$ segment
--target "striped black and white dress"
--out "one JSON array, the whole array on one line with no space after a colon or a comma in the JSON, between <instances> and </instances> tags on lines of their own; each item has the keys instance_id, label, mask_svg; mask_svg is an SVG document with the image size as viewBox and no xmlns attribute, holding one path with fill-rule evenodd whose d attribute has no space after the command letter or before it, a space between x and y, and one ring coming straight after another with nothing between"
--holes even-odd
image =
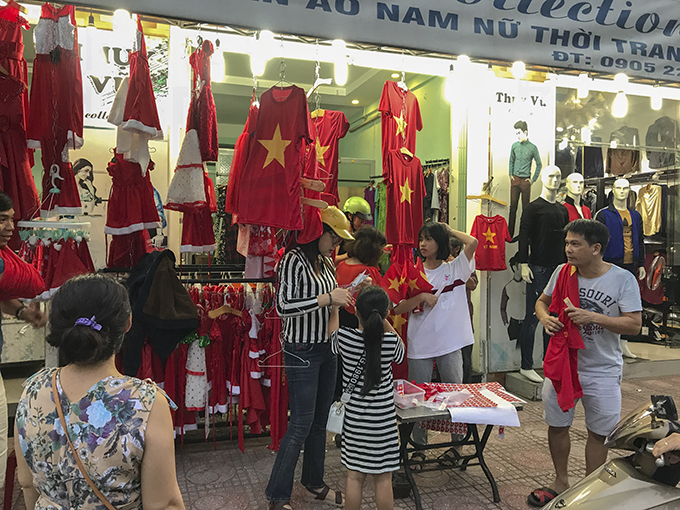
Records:
<instances>
[{"instance_id":1,"label":"striped black and white dress","mask_svg":"<svg viewBox=\"0 0 680 510\"><path fill-rule=\"evenodd\" d=\"M283 332L286 342L297 343L325 343L329 342L328 327L332 307L319 307L317 296L329 293L337 287L334 267L331 260L327 257L320 257L320 272L316 273L313 266L298 246L284 255L279 265L278 272L278 284L276 305L278 314L283 318Z\"/></svg>"},{"instance_id":2,"label":"striped black and white dress","mask_svg":"<svg viewBox=\"0 0 680 510\"><path fill-rule=\"evenodd\" d=\"M400 364L404 358L404 346L400 338L394 333L387 333L383 336L381 359L381 367L382 375L380 384L364 396L360 394L364 379L362 374L346 407L341 450L341 461L348 469L364 473L376 474L394 471L399 468L399 444L393 395L392 360ZM340 355L343 380L343 389L347 386L364 351L362 331L343 327L332 334L332 351Z\"/></svg>"}]
</instances>

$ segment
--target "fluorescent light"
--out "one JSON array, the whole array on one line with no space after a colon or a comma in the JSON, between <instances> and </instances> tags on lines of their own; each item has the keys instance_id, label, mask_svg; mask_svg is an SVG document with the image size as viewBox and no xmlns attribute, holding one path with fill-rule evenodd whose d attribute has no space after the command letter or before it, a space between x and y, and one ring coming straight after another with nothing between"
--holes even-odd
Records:
<instances>
[{"instance_id":1,"label":"fluorescent light","mask_svg":"<svg viewBox=\"0 0 680 510\"><path fill-rule=\"evenodd\" d=\"M587 73L582 73L578 76L578 80L580 84L577 90L577 98L587 98L589 94L590 90L590 83L591 81Z\"/></svg>"},{"instance_id":2,"label":"fluorescent light","mask_svg":"<svg viewBox=\"0 0 680 510\"><path fill-rule=\"evenodd\" d=\"M526 74L526 67L524 63L520 61L515 61L512 66L511 71L514 77L514 78L519 80L523 78Z\"/></svg>"},{"instance_id":3,"label":"fluorescent light","mask_svg":"<svg viewBox=\"0 0 680 510\"><path fill-rule=\"evenodd\" d=\"M661 92L660 88L657 83L652 90L651 95L651 108L657 111L661 109L663 105L663 96Z\"/></svg>"},{"instance_id":4,"label":"fluorescent light","mask_svg":"<svg viewBox=\"0 0 680 510\"><path fill-rule=\"evenodd\" d=\"M391 76L392 78L396 78L395 79L400 77L400 74L395 72L396 73L392 73Z\"/></svg>"},{"instance_id":5,"label":"fluorescent light","mask_svg":"<svg viewBox=\"0 0 680 510\"><path fill-rule=\"evenodd\" d=\"M613 102L611 112L614 117L618 118L622 118L626 116L628 109L628 101L626 96L623 91L619 91L616 96Z\"/></svg>"},{"instance_id":6,"label":"fluorescent light","mask_svg":"<svg viewBox=\"0 0 680 510\"><path fill-rule=\"evenodd\" d=\"M347 50L346 43L342 40L333 40L332 45L333 49L336 54L334 64L334 80L337 85L342 86L347 83L348 75Z\"/></svg>"},{"instance_id":7,"label":"fluorescent light","mask_svg":"<svg viewBox=\"0 0 680 510\"><path fill-rule=\"evenodd\" d=\"M358 99L354 99L350 102L355 105L359 104L359 100Z\"/></svg>"},{"instance_id":8,"label":"fluorescent light","mask_svg":"<svg viewBox=\"0 0 680 510\"><path fill-rule=\"evenodd\" d=\"M218 82L223 82L225 75L225 67L224 52L216 48L214 53L211 58L211 81Z\"/></svg>"},{"instance_id":9,"label":"fluorescent light","mask_svg":"<svg viewBox=\"0 0 680 510\"><path fill-rule=\"evenodd\" d=\"M274 44L274 34L268 30L263 30L258 34L256 34L256 39L252 47L250 54L250 63L253 76L263 76L267 62L273 56Z\"/></svg>"}]
</instances>

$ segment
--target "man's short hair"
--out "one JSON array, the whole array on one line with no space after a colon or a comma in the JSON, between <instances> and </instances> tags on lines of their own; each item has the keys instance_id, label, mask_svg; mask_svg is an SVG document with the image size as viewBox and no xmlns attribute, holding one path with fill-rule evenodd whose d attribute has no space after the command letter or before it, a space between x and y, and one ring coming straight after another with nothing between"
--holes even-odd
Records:
<instances>
[{"instance_id":1,"label":"man's short hair","mask_svg":"<svg viewBox=\"0 0 680 510\"><path fill-rule=\"evenodd\" d=\"M449 237L449 245L451 254L452 256L455 252L457 247L459 249L459 253L463 251L465 246L463 242L459 239L455 237Z\"/></svg>"},{"instance_id":2,"label":"man's short hair","mask_svg":"<svg viewBox=\"0 0 680 510\"><path fill-rule=\"evenodd\" d=\"M605 225L597 220L589 219L577 219L566 225L564 229L565 235L568 231L577 234L582 235L588 244L591 245L598 243L601 245L601 252L604 253L610 239L610 235L609 231Z\"/></svg>"},{"instance_id":3,"label":"man's short hair","mask_svg":"<svg viewBox=\"0 0 680 510\"><path fill-rule=\"evenodd\" d=\"M14 207L13 201L9 195L2 191L0 191L0 211L3 212L8 211Z\"/></svg>"},{"instance_id":4,"label":"man's short hair","mask_svg":"<svg viewBox=\"0 0 680 510\"><path fill-rule=\"evenodd\" d=\"M526 122L520 120L514 124L514 129L518 129L525 132L528 132L528 126Z\"/></svg>"}]
</instances>

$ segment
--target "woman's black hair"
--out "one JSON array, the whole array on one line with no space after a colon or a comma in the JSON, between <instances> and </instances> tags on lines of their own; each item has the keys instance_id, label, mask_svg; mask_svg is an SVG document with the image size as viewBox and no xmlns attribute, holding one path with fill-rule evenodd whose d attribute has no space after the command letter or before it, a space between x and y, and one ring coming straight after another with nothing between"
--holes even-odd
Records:
<instances>
[{"instance_id":1,"label":"woman's black hair","mask_svg":"<svg viewBox=\"0 0 680 510\"><path fill-rule=\"evenodd\" d=\"M332 264L325 259L321 254L318 246L320 237L308 243L298 245L305 257L313 267L316 274L320 274L321 262L332 268ZM333 232L333 229L323 222L323 231L322 235L328 232Z\"/></svg>"},{"instance_id":2,"label":"woman's black hair","mask_svg":"<svg viewBox=\"0 0 680 510\"><path fill-rule=\"evenodd\" d=\"M94 365L108 359L121 349L130 318L131 311L128 293L124 286L108 276L93 274L89 274L73 278L64 283L52 297L49 318L50 332L46 339L49 344L60 349L60 364ZM93 320L101 329L85 324L75 324L80 319Z\"/></svg>"},{"instance_id":3,"label":"woman's black hair","mask_svg":"<svg viewBox=\"0 0 680 510\"><path fill-rule=\"evenodd\" d=\"M437 243L438 247L436 259L441 260L447 260L450 254L449 241L449 237L443 226L435 222L426 222L421 228L419 232L419 240L425 236L430 237Z\"/></svg>"},{"instance_id":4,"label":"woman's black hair","mask_svg":"<svg viewBox=\"0 0 680 510\"><path fill-rule=\"evenodd\" d=\"M382 376L381 357L384 329L383 320L387 317L389 306L389 298L386 292L379 286L374 285L363 288L359 293L356 300L355 307L359 315L363 330L363 340L366 352L366 359L363 372L364 380L361 394L366 395L374 388L379 385Z\"/></svg>"},{"instance_id":5,"label":"woman's black hair","mask_svg":"<svg viewBox=\"0 0 680 510\"><path fill-rule=\"evenodd\" d=\"M351 258L357 258L363 264L370 267L376 267L383 252L383 248L387 243L385 235L376 228L372 226L364 225L354 233L355 240L347 246L347 255Z\"/></svg>"},{"instance_id":6,"label":"woman's black hair","mask_svg":"<svg viewBox=\"0 0 680 510\"><path fill-rule=\"evenodd\" d=\"M0 191L0 212L5 212L10 210L13 209L14 205L12 198L7 194L3 191Z\"/></svg>"}]
</instances>

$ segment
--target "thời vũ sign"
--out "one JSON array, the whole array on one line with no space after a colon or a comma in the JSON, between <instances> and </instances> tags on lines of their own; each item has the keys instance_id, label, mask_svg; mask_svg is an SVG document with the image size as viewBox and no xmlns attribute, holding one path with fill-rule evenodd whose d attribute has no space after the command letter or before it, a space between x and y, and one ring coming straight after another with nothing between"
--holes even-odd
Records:
<instances>
[{"instance_id":1,"label":"th\u1eddi v\u0169 sign","mask_svg":"<svg viewBox=\"0 0 680 510\"><path fill-rule=\"evenodd\" d=\"M424 50L457 55L466 54L473 58L490 58L556 67L617 73L660 80L680 81L680 0L335 0L120 0L120 6L133 12L311 36ZM87 4L110 8L109 0L88 0Z\"/></svg>"}]
</instances>

